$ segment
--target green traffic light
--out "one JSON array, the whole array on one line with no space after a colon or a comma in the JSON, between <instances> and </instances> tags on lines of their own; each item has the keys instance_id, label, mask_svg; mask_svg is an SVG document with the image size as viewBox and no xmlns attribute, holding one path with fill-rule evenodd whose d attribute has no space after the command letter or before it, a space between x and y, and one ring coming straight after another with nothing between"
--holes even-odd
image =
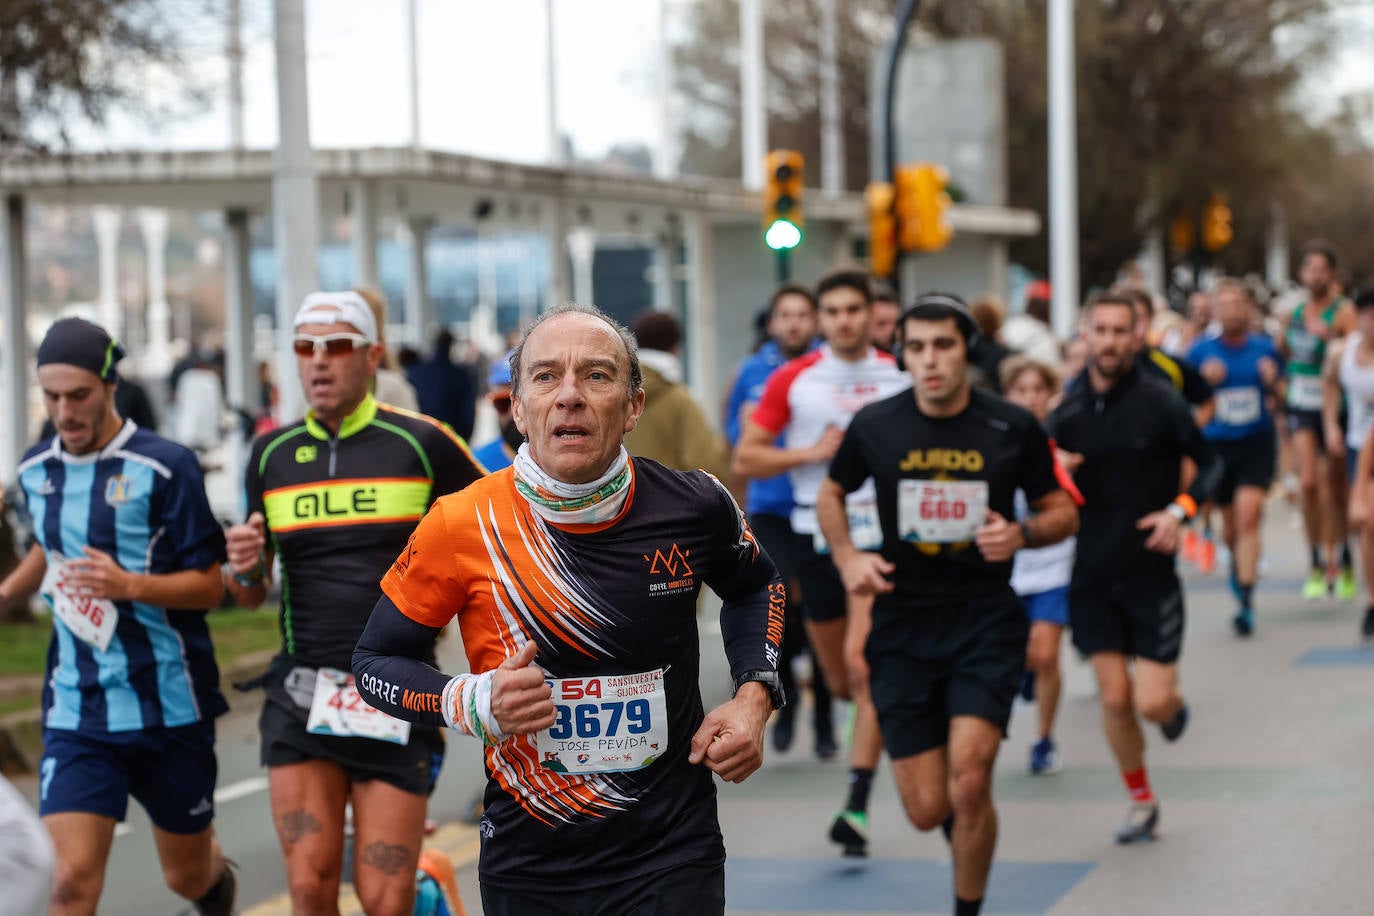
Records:
<instances>
[{"instance_id":1,"label":"green traffic light","mask_svg":"<svg viewBox=\"0 0 1374 916\"><path fill-rule=\"evenodd\" d=\"M789 250L797 247L803 239L802 231L793 223L784 219L776 219L766 231L764 237L765 244L774 251Z\"/></svg>"}]
</instances>

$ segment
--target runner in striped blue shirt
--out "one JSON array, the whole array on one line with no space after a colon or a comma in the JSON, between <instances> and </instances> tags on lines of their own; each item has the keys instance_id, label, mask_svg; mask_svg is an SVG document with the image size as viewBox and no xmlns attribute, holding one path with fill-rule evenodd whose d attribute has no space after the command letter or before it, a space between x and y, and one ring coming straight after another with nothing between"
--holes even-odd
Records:
<instances>
[{"instance_id":1,"label":"runner in striped blue shirt","mask_svg":"<svg viewBox=\"0 0 1374 916\"><path fill-rule=\"evenodd\" d=\"M58 852L51 913L95 913L115 824L124 819L130 795L150 814L166 885L202 913L227 914L233 907L235 884L211 827L215 781L214 718L227 710L204 614L223 597L220 566L226 557L223 532L210 511L198 462L190 451L120 418L114 407L115 369L124 351L101 327L77 318L55 322L37 351L38 379L57 435L31 448L19 467L19 479L33 522L35 544L17 570L0 585L0 599L41 590L55 618L43 697L44 753L40 766L40 813Z\"/></svg>"}]
</instances>

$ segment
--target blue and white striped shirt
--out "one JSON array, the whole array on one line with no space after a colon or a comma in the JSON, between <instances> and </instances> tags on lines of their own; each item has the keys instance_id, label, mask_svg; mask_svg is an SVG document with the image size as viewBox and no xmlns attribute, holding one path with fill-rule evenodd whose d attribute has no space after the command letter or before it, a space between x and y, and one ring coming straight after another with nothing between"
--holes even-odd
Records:
<instances>
[{"instance_id":1,"label":"blue and white striped shirt","mask_svg":"<svg viewBox=\"0 0 1374 916\"><path fill-rule=\"evenodd\" d=\"M140 574L160 574L211 567L226 560L223 531L210 510L199 465L193 452L126 421L116 437L99 452L78 456L65 452L56 436L31 448L19 466L19 480L33 520L34 537L50 557L55 552L66 558L80 557L87 545L110 555L123 569ZM203 609L173 610L140 602L117 601L118 622L108 650L103 651L75 637L61 621L55 618L43 697L44 720L46 728L107 733L129 732L158 726L175 727L210 719L227 711Z\"/></svg>"}]
</instances>

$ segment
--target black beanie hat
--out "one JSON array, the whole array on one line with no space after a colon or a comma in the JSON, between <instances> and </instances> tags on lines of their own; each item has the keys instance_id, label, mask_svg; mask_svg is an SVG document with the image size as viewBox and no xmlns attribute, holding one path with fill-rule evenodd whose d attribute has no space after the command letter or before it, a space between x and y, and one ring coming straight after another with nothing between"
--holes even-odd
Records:
<instances>
[{"instance_id":1,"label":"black beanie hat","mask_svg":"<svg viewBox=\"0 0 1374 916\"><path fill-rule=\"evenodd\" d=\"M37 350L36 363L38 367L54 363L70 365L90 371L104 381L117 381L115 366L126 354L125 350L100 326L84 319L71 317L60 319L52 324Z\"/></svg>"}]
</instances>

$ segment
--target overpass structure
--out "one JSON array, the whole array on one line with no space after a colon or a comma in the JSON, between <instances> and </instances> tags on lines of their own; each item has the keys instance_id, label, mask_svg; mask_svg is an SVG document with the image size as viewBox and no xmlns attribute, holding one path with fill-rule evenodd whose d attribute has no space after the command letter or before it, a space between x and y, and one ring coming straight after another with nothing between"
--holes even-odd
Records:
<instances>
[{"instance_id":1,"label":"overpass structure","mask_svg":"<svg viewBox=\"0 0 1374 916\"><path fill-rule=\"evenodd\" d=\"M654 307L678 313L687 331L684 357L689 381L702 403L713 406L730 369L751 347L753 316L776 282L773 256L760 241L761 196L735 181L695 178L660 180L647 174L514 163L411 147L394 148L318 149L312 152L322 223L346 216L351 224L354 285L376 285L379 223L385 218L403 220L411 240L403 338L417 344L434 320L426 295L424 238L436 225L465 225L544 233L549 239L545 307L571 299L596 299L590 276L598 237L637 238L655 254ZM0 480L9 481L30 436L31 344L27 334L25 223L28 209L45 205L139 207L151 266L160 269L168 209L221 212L225 255L227 400L234 404L254 404L257 374L252 359L252 292L248 277L250 216L272 212L275 153L270 150L216 150L212 151L87 153L0 159L0 194L5 200L0 232L0 316L3 320L3 427L0 431ZM1034 212L994 206L954 206L949 219L957 238L947 251L921 262L922 281L969 294L1005 293L1006 243L1013 237L1037 234L1041 223ZM807 238L791 259L795 277L809 282L834 263L853 260L853 243L867 233L861 194L808 192L805 205ZM158 276L149 283L149 349L164 348L169 307ZM283 411L298 410L299 396L291 379L282 378ZM163 372L164 352L138 354Z\"/></svg>"}]
</instances>

